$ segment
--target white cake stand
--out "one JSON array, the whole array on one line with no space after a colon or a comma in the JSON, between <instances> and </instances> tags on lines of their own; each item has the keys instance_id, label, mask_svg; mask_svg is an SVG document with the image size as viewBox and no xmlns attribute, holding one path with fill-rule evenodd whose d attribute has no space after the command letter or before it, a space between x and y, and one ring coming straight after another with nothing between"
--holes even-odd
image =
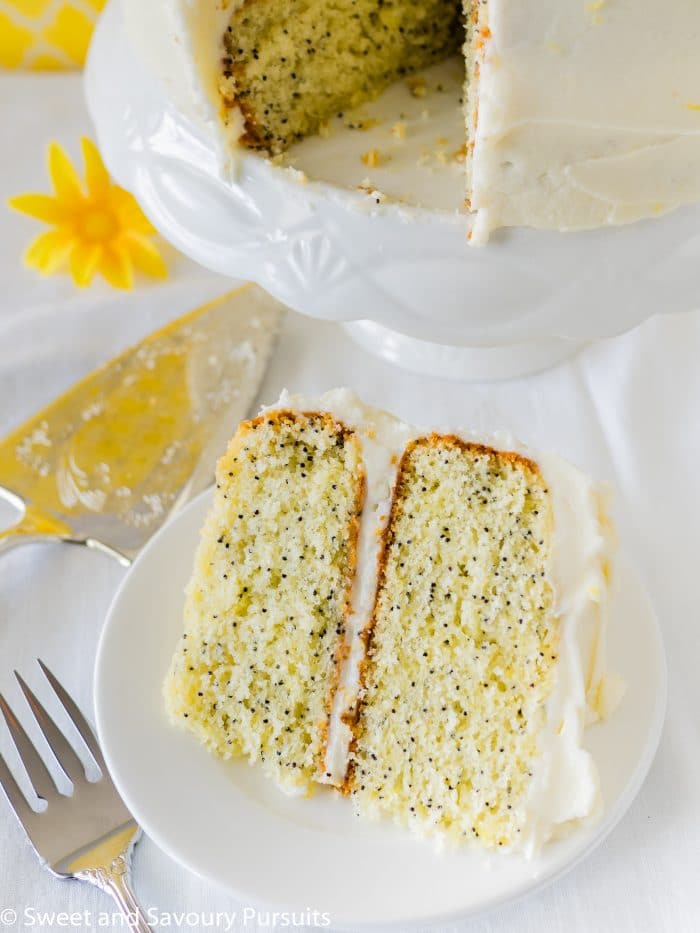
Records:
<instances>
[{"instance_id":1,"label":"white cake stand","mask_svg":"<svg viewBox=\"0 0 700 933\"><path fill-rule=\"evenodd\" d=\"M570 234L515 229L498 235L483 249L468 246L466 215L460 210L461 168L452 157L462 139L454 67L448 63L427 73L429 95L420 99L398 86L363 111L365 130L334 127L330 138L307 140L293 156L305 175L250 153L243 156L234 180L222 169L214 130L187 117L130 45L118 0L112 0L97 26L85 75L88 105L106 163L118 182L133 192L158 231L188 256L217 273L254 280L297 312L342 323L370 351L414 371L460 379L508 378L541 369L561 361L587 342L625 332L656 313L692 310L697 306L700 270L700 205L631 226ZM387 165L368 169L360 156L374 147L391 153ZM390 130L403 112L409 131L406 141L395 141ZM369 176L370 186L390 196L384 201L358 188Z\"/></svg>"}]
</instances>

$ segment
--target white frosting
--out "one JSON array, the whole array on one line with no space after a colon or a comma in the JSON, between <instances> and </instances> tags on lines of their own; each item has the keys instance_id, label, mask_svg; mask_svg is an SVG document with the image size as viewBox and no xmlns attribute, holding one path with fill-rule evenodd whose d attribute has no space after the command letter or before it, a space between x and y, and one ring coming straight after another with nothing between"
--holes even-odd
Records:
<instances>
[{"instance_id":1,"label":"white frosting","mask_svg":"<svg viewBox=\"0 0 700 933\"><path fill-rule=\"evenodd\" d=\"M331 716L323 782L339 786L347 773L351 730L342 720L343 713L355 707L359 682L359 664L365 653L361 635L368 623L373 609L377 582L379 549L382 534L389 516L392 492L399 460L406 445L416 434L416 430L385 412L365 405L349 389L336 389L316 399L284 393L274 407L302 411L324 411L355 431L361 446L365 472L365 499L357 549L357 565L352 594L352 611L346 625L346 639L349 655L342 668Z\"/></svg>"},{"instance_id":2,"label":"white frosting","mask_svg":"<svg viewBox=\"0 0 700 933\"><path fill-rule=\"evenodd\" d=\"M597 769L592 757L582 746L585 725L607 716L613 703L612 692L613 677L608 687L605 672L605 637L609 580L615 540L605 509L604 493L588 476L554 455L524 450L539 466L551 495L554 521L550 577L554 591L554 610L560 619L560 645L556 681L547 703L547 718L539 739L539 756L529 797L522 846L531 854L550 838L563 833L573 824L597 817L601 806Z\"/></svg>"},{"instance_id":3,"label":"white frosting","mask_svg":"<svg viewBox=\"0 0 700 933\"><path fill-rule=\"evenodd\" d=\"M243 130L243 120L239 109L224 107L219 91L219 81L222 71L222 59L225 54L223 38L232 13L245 0L122 0L126 28L131 40L147 64L164 83L171 101L189 118L212 129L213 136L219 145L222 165L227 163Z\"/></svg>"},{"instance_id":4,"label":"white frosting","mask_svg":"<svg viewBox=\"0 0 700 933\"><path fill-rule=\"evenodd\" d=\"M587 819L595 818L600 809L600 792L595 762L583 746L584 725L606 715L618 697L613 697L605 673L605 633L610 568L615 538L606 515L603 494L592 480L554 455L537 453L503 435L485 436L449 429L466 440L517 451L538 463L552 498L554 525L550 577L555 596L555 609L560 619L560 646L556 682L549 699L527 809L526 827L520 847L531 854L550 838ZM428 433L364 404L349 389L335 389L317 399L284 393L277 404L265 410L325 411L355 431L361 447L366 475L366 499L360 529L357 570L352 597L352 610L346 634L350 655L343 669L332 711L326 759L326 782L339 785L345 776L349 759L350 730L340 717L355 706L359 681L358 665L363 656L364 644L360 636L369 622L374 602L381 535L387 523L398 463L408 441Z\"/></svg>"},{"instance_id":5,"label":"white frosting","mask_svg":"<svg viewBox=\"0 0 700 933\"><path fill-rule=\"evenodd\" d=\"M526 226L570 230L636 221L700 199L700 4L695 0L675 0L661 5L655 0L543 0L515 3L505 0L490 0L480 8L490 31L480 69L478 93L478 124L474 150L471 203L476 215L472 241L480 242L499 226Z\"/></svg>"}]
</instances>

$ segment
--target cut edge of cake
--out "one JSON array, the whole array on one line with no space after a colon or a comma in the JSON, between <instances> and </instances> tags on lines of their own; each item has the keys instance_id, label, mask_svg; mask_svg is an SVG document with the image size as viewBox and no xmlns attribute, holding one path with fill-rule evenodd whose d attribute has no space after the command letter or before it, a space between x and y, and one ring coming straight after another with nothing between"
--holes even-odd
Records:
<instances>
[{"instance_id":1,"label":"cut edge of cake","mask_svg":"<svg viewBox=\"0 0 700 933\"><path fill-rule=\"evenodd\" d=\"M392 83L456 53L462 45L461 29L462 11L461 0L425 0L420 8L406 0L390 0L378 4L373 0L342 0L330 5L290 0L283 24L275 0L258 0L252 3L231 4L224 39L220 93L226 108L240 110L245 121L241 144L279 156L294 143L314 134L336 114L373 100Z\"/></svg>"}]
</instances>

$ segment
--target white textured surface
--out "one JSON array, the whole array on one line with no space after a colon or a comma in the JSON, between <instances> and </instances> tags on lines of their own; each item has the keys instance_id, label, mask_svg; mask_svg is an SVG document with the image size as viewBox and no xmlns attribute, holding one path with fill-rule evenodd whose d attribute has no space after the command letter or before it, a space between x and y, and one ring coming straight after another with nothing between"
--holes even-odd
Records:
<instances>
[{"instance_id":1,"label":"white textured surface","mask_svg":"<svg viewBox=\"0 0 700 933\"><path fill-rule=\"evenodd\" d=\"M700 749L698 740L700 621L697 604L700 432L700 313L655 318L638 330L592 348L557 370L517 382L465 387L417 378L382 365L351 344L336 326L291 315L260 398L273 401L284 386L315 394L337 383L360 384L367 400L391 408L406 419L458 421L484 431L495 425L559 453L618 486L618 519L627 549L646 579L664 628L670 675L669 712L660 751L647 783L626 818L599 851L554 888L467 926L470 933L661 933L695 933L700 921L697 891L700 850ZM67 279L39 280L19 268L18 255L38 224L3 212L0 227L0 274L4 289L0 318L0 431L9 428L90 368L172 316L221 291L225 284L170 256L173 279L164 286L146 288L126 297L99 286L77 296ZM124 571L101 555L70 548L48 546L9 554L0 562L0 689L18 703L9 668L31 671L32 659L40 652L89 710L94 652L102 618ZM0 150L0 197L45 186L43 144L55 136L75 152L78 134L89 130L76 78L0 78L0 120L13 127L13 145ZM44 910L99 910L107 906L98 893L78 885L63 885L39 869L14 820L0 800L0 906L34 906ZM143 900L160 910L229 911L237 908L231 899L178 868L145 839L135 853L136 886ZM7 752L7 738L1 733L0 748Z\"/></svg>"}]
</instances>

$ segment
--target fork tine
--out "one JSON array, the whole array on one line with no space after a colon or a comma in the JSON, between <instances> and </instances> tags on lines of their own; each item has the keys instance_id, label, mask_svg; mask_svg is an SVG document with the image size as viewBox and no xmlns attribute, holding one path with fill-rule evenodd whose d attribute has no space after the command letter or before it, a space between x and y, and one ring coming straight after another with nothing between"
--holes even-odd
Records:
<instances>
[{"instance_id":1,"label":"fork tine","mask_svg":"<svg viewBox=\"0 0 700 933\"><path fill-rule=\"evenodd\" d=\"M42 733L62 771L74 783L82 779L85 773L82 763L73 748L35 695L28 686L19 673L15 669L14 674Z\"/></svg>"},{"instance_id":2,"label":"fork tine","mask_svg":"<svg viewBox=\"0 0 700 933\"><path fill-rule=\"evenodd\" d=\"M0 693L0 710L5 720L18 753L34 791L41 799L48 800L57 795L58 791L44 762L3 696Z\"/></svg>"},{"instance_id":3,"label":"fork tine","mask_svg":"<svg viewBox=\"0 0 700 933\"><path fill-rule=\"evenodd\" d=\"M14 778L2 755L0 753L0 785L9 803L21 825L29 836L33 820L37 815L31 808Z\"/></svg>"},{"instance_id":4,"label":"fork tine","mask_svg":"<svg viewBox=\"0 0 700 933\"><path fill-rule=\"evenodd\" d=\"M76 704L55 676L41 659L37 659L42 670L69 717L81 736L85 744L105 777L108 776L107 767L91 727Z\"/></svg>"}]
</instances>

